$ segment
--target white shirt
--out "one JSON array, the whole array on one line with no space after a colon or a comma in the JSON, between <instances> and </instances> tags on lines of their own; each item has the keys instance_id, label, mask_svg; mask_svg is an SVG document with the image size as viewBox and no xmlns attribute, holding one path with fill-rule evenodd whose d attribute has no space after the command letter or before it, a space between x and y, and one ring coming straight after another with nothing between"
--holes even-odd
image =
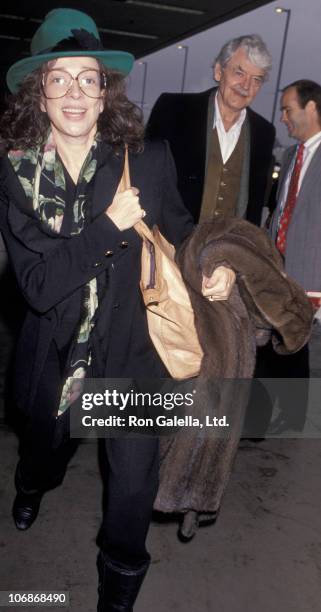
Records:
<instances>
[{"instance_id":1,"label":"white shirt","mask_svg":"<svg viewBox=\"0 0 321 612\"><path fill-rule=\"evenodd\" d=\"M213 129L216 127L220 146L223 163L225 164L231 155L234 150L239 138L242 126L245 120L246 116L246 109L242 110L238 119L234 125L227 131L225 129L220 112L216 93L215 100L215 109Z\"/></svg>"},{"instance_id":2,"label":"white shirt","mask_svg":"<svg viewBox=\"0 0 321 612\"><path fill-rule=\"evenodd\" d=\"M321 142L321 131L316 134L307 140L304 144L303 158L303 162L299 178L298 185L298 190L297 194L299 193L302 183L304 177L313 157L313 156ZM290 166L284 185L281 196L280 209L280 213L282 213L286 200L288 192L290 182L292 174L294 167L296 155L295 155Z\"/></svg>"}]
</instances>

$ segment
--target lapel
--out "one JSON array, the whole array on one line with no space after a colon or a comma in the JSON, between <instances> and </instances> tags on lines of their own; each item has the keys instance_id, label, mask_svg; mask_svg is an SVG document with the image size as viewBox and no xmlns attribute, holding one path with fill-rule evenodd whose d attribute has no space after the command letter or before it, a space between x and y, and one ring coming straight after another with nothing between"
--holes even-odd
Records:
<instances>
[{"instance_id":1,"label":"lapel","mask_svg":"<svg viewBox=\"0 0 321 612\"><path fill-rule=\"evenodd\" d=\"M207 160L208 149L213 122L214 114L214 106L210 101L214 101L215 89L211 89L204 92L193 94L183 94L182 100L180 122L182 131L180 137L178 160L180 156L184 159L188 173L194 177L198 177L203 183Z\"/></svg>"},{"instance_id":2,"label":"lapel","mask_svg":"<svg viewBox=\"0 0 321 612\"><path fill-rule=\"evenodd\" d=\"M11 163L6 155L1 158L0 165L0 180L4 188L5 192L9 194L10 200L14 200L16 206L27 215L34 217L34 212L30 200L26 198L26 196L22 186L13 168Z\"/></svg>"},{"instance_id":3,"label":"lapel","mask_svg":"<svg viewBox=\"0 0 321 612\"><path fill-rule=\"evenodd\" d=\"M312 176L319 175L321 159L321 142L315 152L310 163L306 172L303 179L298 197L298 201L302 196L304 197L307 191L310 191L311 187L311 180Z\"/></svg>"},{"instance_id":4,"label":"lapel","mask_svg":"<svg viewBox=\"0 0 321 612\"><path fill-rule=\"evenodd\" d=\"M112 202L116 192L123 173L124 165L124 151L117 155L114 153L109 145L104 145L103 154L99 160L99 164L94 181L92 200L92 215L93 219L105 212L106 209ZM127 260L131 253L133 248L140 253L141 249L141 239L137 232L132 228L122 231L122 240L130 242L129 248L122 250L121 257ZM136 170L136 155L129 153L129 164L131 185L137 185L136 177L140 174ZM148 169L146 169L146 176L148 176Z\"/></svg>"},{"instance_id":5,"label":"lapel","mask_svg":"<svg viewBox=\"0 0 321 612\"><path fill-rule=\"evenodd\" d=\"M207 119L206 134L206 149L205 168L207 168L211 140L213 128L214 119L215 115L215 96L217 91L217 87L209 91L209 95L207 101L207 111L205 115Z\"/></svg>"},{"instance_id":6,"label":"lapel","mask_svg":"<svg viewBox=\"0 0 321 612\"><path fill-rule=\"evenodd\" d=\"M302 215L306 215L306 203L313 188L316 180L319 176L320 172L321 156L321 145L320 143L312 158L302 181L302 182L293 213L293 220L299 217Z\"/></svg>"},{"instance_id":7,"label":"lapel","mask_svg":"<svg viewBox=\"0 0 321 612\"><path fill-rule=\"evenodd\" d=\"M270 228L270 233L273 239L276 239L278 223L279 216L280 212L281 198L283 191L286 178L293 159L296 153L296 144L285 150L285 152L283 156L276 197L276 207L273 216Z\"/></svg>"},{"instance_id":8,"label":"lapel","mask_svg":"<svg viewBox=\"0 0 321 612\"><path fill-rule=\"evenodd\" d=\"M247 111L244 125L244 148L242 169L241 173L240 182L239 194L236 211L237 216L241 218L245 217L246 215L249 197L249 183L250 161L251 155L250 144L251 136L250 119L249 114Z\"/></svg>"},{"instance_id":9,"label":"lapel","mask_svg":"<svg viewBox=\"0 0 321 612\"><path fill-rule=\"evenodd\" d=\"M115 194L122 175L124 163L124 153L117 155L112 151L111 147L104 145L102 148L102 153L94 182L92 208L92 214L94 218L106 210L107 206L112 203Z\"/></svg>"},{"instance_id":10,"label":"lapel","mask_svg":"<svg viewBox=\"0 0 321 612\"><path fill-rule=\"evenodd\" d=\"M279 181L277 192L277 196L278 206L279 206L280 199L289 170L294 158L296 154L297 147L298 146L294 145L285 151L283 159L282 164Z\"/></svg>"}]
</instances>

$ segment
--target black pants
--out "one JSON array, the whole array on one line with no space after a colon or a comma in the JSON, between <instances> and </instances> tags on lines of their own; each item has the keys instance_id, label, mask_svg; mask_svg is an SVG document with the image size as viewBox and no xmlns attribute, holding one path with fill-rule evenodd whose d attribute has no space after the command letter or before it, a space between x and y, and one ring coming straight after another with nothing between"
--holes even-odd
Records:
<instances>
[{"instance_id":1,"label":"black pants","mask_svg":"<svg viewBox=\"0 0 321 612\"><path fill-rule=\"evenodd\" d=\"M159 464L158 439L143 436L136 439L132 438L106 439L105 443L108 467L105 504L102 526L99 539L100 546L108 556L120 564L126 564L132 567L138 567L144 562L150 559L145 546L146 537L151 518L153 503L157 493Z\"/></svg>"},{"instance_id":2,"label":"black pants","mask_svg":"<svg viewBox=\"0 0 321 612\"><path fill-rule=\"evenodd\" d=\"M101 547L108 556L119 564L132 567L139 567L150 558L145 546L146 536L150 522L153 504L157 492L159 460L157 438L143 436L139 438L130 438L126 437L104 440L107 470L106 479L106 501L99 539ZM59 365L55 351L51 351L39 387L37 397L22 440L19 467L21 483L25 490L48 489L59 484L62 480L69 460L76 448L77 441L69 437L67 427L68 419L63 415L58 427L64 426L64 434L58 436L59 442L57 446L57 421L54 415L61 391L57 382L61 378Z\"/></svg>"}]
</instances>

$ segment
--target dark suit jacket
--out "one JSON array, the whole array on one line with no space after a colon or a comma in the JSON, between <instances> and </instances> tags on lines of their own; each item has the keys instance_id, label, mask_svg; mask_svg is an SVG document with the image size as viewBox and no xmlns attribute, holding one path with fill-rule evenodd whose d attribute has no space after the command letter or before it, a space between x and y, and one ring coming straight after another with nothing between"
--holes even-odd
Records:
<instances>
[{"instance_id":1,"label":"dark suit jacket","mask_svg":"<svg viewBox=\"0 0 321 612\"><path fill-rule=\"evenodd\" d=\"M16 364L16 401L26 413L31 409L53 339L59 337L59 345L63 345L62 335L66 333L66 343L74 330L65 325L68 320L77 325L83 285L96 276L105 288L105 296L100 306L96 325L90 339L94 356L94 375L114 377L154 377L160 370L160 363L148 334L146 315L139 288L141 264L141 240L134 228L121 232L105 214L105 210L114 197L122 172L124 159L115 156L107 145L107 153L93 180L92 203L92 219L78 236L61 236L44 227L29 207L23 189L7 158L2 159L0 165L0 228L15 272L19 287L28 305L28 311L19 340ZM189 234L193 226L192 219L183 204L175 186L176 176L174 164L168 148L164 143L147 144L143 153L129 156L132 185L139 189L141 205L146 211L146 223L150 226L156 223L167 239L176 245Z\"/></svg>"},{"instance_id":2,"label":"dark suit jacket","mask_svg":"<svg viewBox=\"0 0 321 612\"><path fill-rule=\"evenodd\" d=\"M207 141L212 127L211 116L213 119L212 102L216 88L199 93L183 94L162 94L153 108L147 127L147 138L163 138L168 140L176 163L178 178L178 188L186 206L191 212L196 223L198 221L203 192L206 164ZM247 112L248 126L248 159L244 159L243 170L243 187L245 200L243 217L256 224L260 224L262 211L269 174L272 170L272 151L275 135L275 129L273 125L249 108Z\"/></svg>"}]
</instances>

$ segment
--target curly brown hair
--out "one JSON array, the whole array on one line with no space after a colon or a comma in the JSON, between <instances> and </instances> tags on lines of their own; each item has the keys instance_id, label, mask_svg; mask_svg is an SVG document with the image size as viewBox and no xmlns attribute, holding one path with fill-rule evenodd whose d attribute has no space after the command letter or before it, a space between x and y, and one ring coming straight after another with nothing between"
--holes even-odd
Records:
<instances>
[{"instance_id":1,"label":"curly brown hair","mask_svg":"<svg viewBox=\"0 0 321 612\"><path fill-rule=\"evenodd\" d=\"M24 150L41 146L45 143L50 125L49 119L46 113L40 111L40 104L43 96L42 79L44 73L48 67L48 62L28 75L23 81L18 92L10 97L7 109L3 114L0 120L0 150L20 149ZM97 120L97 128L103 140L109 143L115 152L120 153L126 143L131 151L138 152L143 150L144 129L142 111L126 97L124 75L116 71L107 69L98 61L101 72L105 75L106 87L106 94L104 98L104 109Z\"/></svg>"}]
</instances>

